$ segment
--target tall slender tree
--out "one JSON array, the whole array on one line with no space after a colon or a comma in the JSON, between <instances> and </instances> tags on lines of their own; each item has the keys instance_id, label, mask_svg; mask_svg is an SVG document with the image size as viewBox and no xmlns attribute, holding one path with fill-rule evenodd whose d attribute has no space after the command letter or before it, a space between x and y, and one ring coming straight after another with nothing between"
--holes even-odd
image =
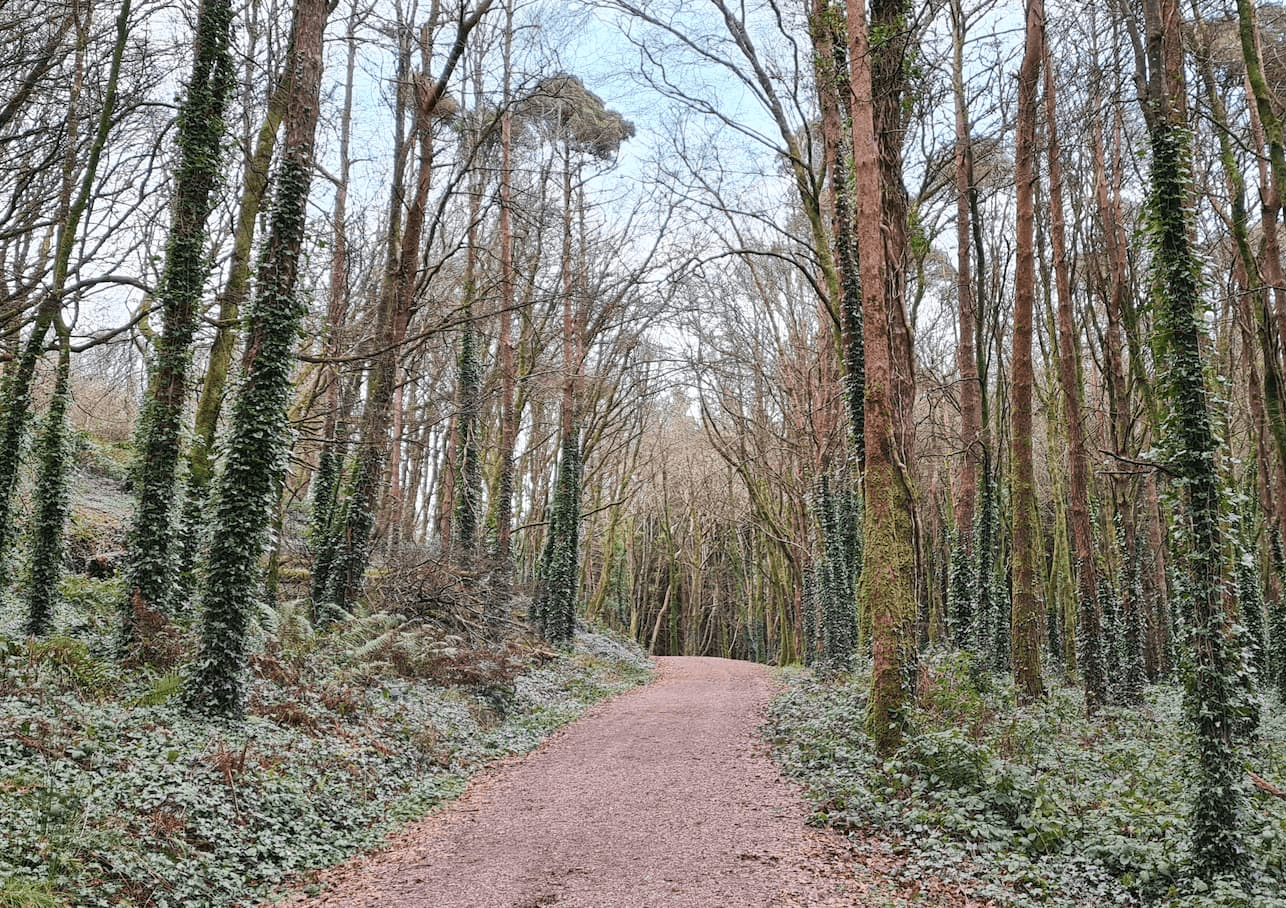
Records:
<instances>
[{"instance_id":1,"label":"tall slender tree","mask_svg":"<svg viewBox=\"0 0 1286 908\"><path fill-rule=\"evenodd\" d=\"M500 146L501 150L498 227L500 249L498 358L501 375L499 415L499 470L494 501L496 531L495 560L503 578L508 579L511 569L517 416L515 410L516 384L516 355L513 334L515 300L514 241L512 225L513 203L513 106L512 89L513 0L505 0L505 20L503 46L503 74Z\"/></svg>"},{"instance_id":2,"label":"tall slender tree","mask_svg":"<svg viewBox=\"0 0 1286 908\"><path fill-rule=\"evenodd\" d=\"M1040 663L1041 612L1038 599L1036 569L1041 536L1038 525L1033 456L1032 400L1034 380L1032 353L1033 316L1035 297L1035 218L1037 93L1044 38L1044 9L1042 0L1026 0L1025 50L1019 73L1016 163L1017 222L1011 401L1011 500L1013 528L1012 665L1020 702L1031 702L1041 695L1043 686Z\"/></svg>"},{"instance_id":3,"label":"tall slender tree","mask_svg":"<svg viewBox=\"0 0 1286 908\"><path fill-rule=\"evenodd\" d=\"M914 621L916 616L913 490L906 462L913 374L903 295L907 232L905 196L901 172L906 53L910 31L903 0L873 0L869 23L865 0L847 0L855 187L858 200L857 240L862 292L865 366L864 440L865 448L862 602L870 623L873 654L872 683L866 726L881 754L890 754L901 740L912 695L909 675L915 659ZM878 44L871 41L873 31L880 35Z\"/></svg>"},{"instance_id":4,"label":"tall slender tree","mask_svg":"<svg viewBox=\"0 0 1286 908\"><path fill-rule=\"evenodd\" d=\"M156 345L155 361L139 426L140 450L135 473L139 496L128 532L129 547L122 617L121 646L128 649L135 642L139 616L145 612L171 613L175 566L173 555L176 485L184 412L190 392L188 375L203 290L210 267L207 251L207 227L221 173L224 113L235 82L229 49L232 17L231 0L203 0L196 23L194 64L178 119L177 139L178 150L173 215L157 297L164 324Z\"/></svg>"},{"instance_id":5,"label":"tall slender tree","mask_svg":"<svg viewBox=\"0 0 1286 908\"><path fill-rule=\"evenodd\" d=\"M1147 0L1145 7L1147 73L1143 100L1151 151L1150 233L1157 298L1157 345L1164 362L1169 411L1165 424L1167 469L1178 481L1184 504L1180 529L1185 552L1183 593L1192 667L1186 682L1188 709L1195 728L1199 777L1193 814L1193 844L1196 869L1204 878L1240 869L1247 859L1241 818L1245 797L1237 749L1237 659L1224 606L1224 548L1220 522L1222 492L1218 466L1218 450L1201 347L1203 305L1199 262L1192 246L1192 177L1177 0Z\"/></svg>"},{"instance_id":6,"label":"tall slender tree","mask_svg":"<svg viewBox=\"0 0 1286 908\"><path fill-rule=\"evenodd\" d=\"M281 159L275 176L275 199L260 259L239 384L233 404L227 459L219 478L218 497L203 600L201 646L185 688L185 702L192 711L212 716L233 717L243 710L242 675L249 622L259 586L259 569L284 461L288 408L295 357L294 349L305 307L297 288L319 110L323 35L330 6L329 0L296 0L292 30L295 35L287 70L289 99L285 115Z\"/></svg>"},{"instance_id":7,"label":"tall slender tree","mask_svg":"<svg viewBox=\"0 0 1286 908\"><path fill-rule=\"evenodd\" d=\"M960 441L962 460L953 506L955 525L951 578L952 598L956 611L951 617L957 641L966 647L974 644L976 616L972 608L976 596L975 553L973 543L982 441L982 395L976 338L979 326L979 311L975 300L971 246L970 214L976 195L973 179L973 151L969 123L965 82L964 47L967 31L967 20L962 0L952 0L952 83L955 119L955 139L954 158L956 205L956 283L959 313L957 359L960 378Z\"/></svg>"},{"instance_id":8,"label":"tall slender tree","mask_svg":"<svg viewBox=\"0 0 1286 908\"><path fill-rule=\"evenodd\" d=\"M561 284L563 371L559 412L560 456L545 542L539 586L532 604L532 617L542 634L553 642L566 643L573 635L579 583L579 529L582 505L581 401L584 383L585 323L587 314L574 259L574 188L579 187L584 157L590 156L604 162L613 160L623 142L634 135L634 125L609 108L575 76L558 73L539 82L527 102L530 116L539 118L562 159L562 245L560 262Z\"/></svg>"}]
</instances>

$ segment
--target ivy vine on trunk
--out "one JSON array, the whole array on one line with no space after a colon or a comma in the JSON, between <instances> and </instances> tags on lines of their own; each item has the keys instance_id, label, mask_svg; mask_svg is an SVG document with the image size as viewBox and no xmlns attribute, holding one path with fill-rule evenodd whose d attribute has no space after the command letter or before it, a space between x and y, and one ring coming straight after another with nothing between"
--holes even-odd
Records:
<instances>
[{"instance_id":1,"label":"ivy vine on trunk","mask_svg":"<svg viewBox=\"0 0 1286 908\"><path fill-rule=\"evenodd\" d=\"M173 216L157 297L163 315L163 329L157 344L153 371L138 430L140 449L135 475L140 490L128 534L129 555L122 612L122 649L136 642L136 618L140 610L170 614L173 610L176 473L180 455L182 423L189 390L189 370L200 303L209 267L206 249L208 220L215 202L214 189L219 185L223 159L224 112L235 83L229 47L232 15L230 0L204 0L196 25L196 54L186 98L179 112L177 142L179 151Z\"/></svg>"},{"instance_id":2,"label":"ivy vine on trunk","mask_svg":"<svg viewBox=\"0 0 1286 908\"><path fill-rule=\"evenodd\" d=\"M1246 853L1240 825L1245 796L1237 750L1237 654L1232 651L1227 616L1223 607L1223 540L1220 526L1221 490L1216 458L1217 450L1200 347L1201 310L1199 268L1189 241L1189 199L1192 183L1188 169L1188 132L1160 117L1151 125L1152 181L1149 216L1158 291L1158 342L1163 354L1170 412L1166 421L1168 467L1183 495L1187 580L1182 589L1192 665L1186 681L1189 714L1197 732L1196 745L1200 776L1193 813L1193 840L1197 870L1204 875L1235 870L1244 863Z\"/></svg>"},{"instance_id":3,"label":"ivy vine on trunk","mask_svg":"<svg viewBox=\"0 0 1286 908\"><path fill-rule=\"evenodd\" d=\"M310 183L322 68L322 37L329 6L327 0L297 0L294 24L295 43L289 63L291 97L286 116L282 159L276 177L276 197L258 271L257 289L248 318L247 339L240 380L233 405L226 464L220 476L203 603L201 646L184 693L188 709L211 716L234 717L242 711L241 675L250 616L258 592L260 563L275 500L276 480L283 468L295 345L305 307L296 288Z\"/></svg>"}]
</instances>

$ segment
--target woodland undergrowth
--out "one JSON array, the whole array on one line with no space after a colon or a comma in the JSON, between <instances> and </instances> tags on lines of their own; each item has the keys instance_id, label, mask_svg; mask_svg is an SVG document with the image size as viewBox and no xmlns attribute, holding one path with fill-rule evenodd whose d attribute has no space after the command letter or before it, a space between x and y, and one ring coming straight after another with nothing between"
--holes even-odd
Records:
<instances>
[{"instance_id":1,"label":"woodland undergrowth","mask_svg":"<svg viewBox=\"0 0 1286 908\"><path fill-rule=\"evenodd\" d=\"M1159 685L1148 688L1142 708L1108 709L1087 720L1080 689L1054 683L1044 701L1018 709L1010 681L981 667L971 654L956 652L928 655L920 664L918 702L906 741L890 760L882 764L863 728L869 679L867 669L837 676L791 675L764 728L786 773L802 782L812 803L814 822L848 832L861 859L892 872L907 893L937 886L1000 906L1054 906L1113 905L1262 908L1286 907L1286 801L1252 786L1247 774L1249 870L1241 879L1202 880L1190 872L1189 815L1197 775L1179 688ZM1276 700L1266 703L1258 739L1249 750L1247 770L1279 788L1286 784L1286 717Z\"/></svg>"},{"instance_id":2,"label":"woodland undergrowth","mask_svg":"<svg viewBox=\"0 0 1286 908\"><path fill-rule=\"evenodd\" d=\"M389 832L459 792L468 776L497 757L527 751L593 703L647 679L651 664L634 645L600 633L581 632L572 650L555 652L524 638L489 644L448 635L402 615L382 613L362 615L325 634L314 631L302 603L264 612L252 661L244 722L195 721L178 708L181 669L123 668L111 657L111 626L120 580L67 579L58 635L42 640L23 639L17 613L0 616L0 875L0 906L199 906L256 904L287 884L307 883L308 873L380 843Z\"/></svg>"}]
</instances>

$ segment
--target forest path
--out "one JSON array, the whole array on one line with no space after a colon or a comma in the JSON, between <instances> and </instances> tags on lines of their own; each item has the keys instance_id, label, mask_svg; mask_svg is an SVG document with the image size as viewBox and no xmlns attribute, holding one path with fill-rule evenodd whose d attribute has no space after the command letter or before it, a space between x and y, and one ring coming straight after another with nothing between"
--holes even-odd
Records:
<instances>
[{"instance_id":1,"label":"forest path","mask_svg":"<svg viewBox=\"0 0 1286 908\"><path fill-rule=\"evenodd\" d=\"M659 908L750 908L757 906L848 906L865 904L857 893L866 887L849 876L850 862L839 860L843 838L806 827L807 807L796 789L781 778L756 730L773 691L769 667L714 658L661 657L654 682L602 704L525 757L507 761L475 780L459 800L400 834L387 850L327 872L325 894L291 903L312 908L347 906L426 908Z\"/></svg>"}]
</instances>

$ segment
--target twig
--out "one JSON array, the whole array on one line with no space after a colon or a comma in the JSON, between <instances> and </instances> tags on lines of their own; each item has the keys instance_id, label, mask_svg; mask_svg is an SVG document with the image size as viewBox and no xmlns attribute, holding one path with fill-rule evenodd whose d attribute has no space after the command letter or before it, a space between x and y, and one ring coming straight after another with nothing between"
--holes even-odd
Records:
<instances>
[{"instance_id":1,"label":"twig","mask_svg":"<svg viewBox=\"0 0 1286 908\"><path fill-rule=\"evenodd\" d=\"M1278 798L1286 800L1286 792L1269 782L1264 778L1253 772L1248 772L1249 777L1254 785L1261 790Z\"/></svg>"}]
</instances>

